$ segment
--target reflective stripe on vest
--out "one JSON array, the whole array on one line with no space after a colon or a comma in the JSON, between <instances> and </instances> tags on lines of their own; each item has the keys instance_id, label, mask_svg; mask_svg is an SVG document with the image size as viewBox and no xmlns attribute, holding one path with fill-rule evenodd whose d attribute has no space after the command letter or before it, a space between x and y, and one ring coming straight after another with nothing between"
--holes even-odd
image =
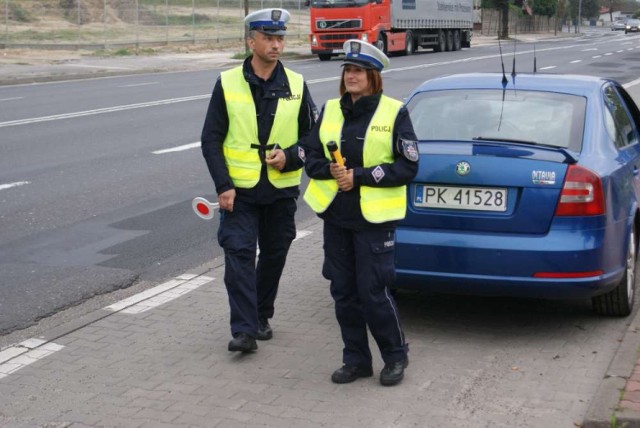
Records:
<instances>
[{"instance_id":1,"label":"reflective stripe on vest","mask_svg":"<svg viewBox=\"0 0 640 428\"><path fill-rule=\"evenodd\" d=\"M394 123L402 103L398 101L383 95L367 129L365 136L363 152L363 163L365 167L394 162L392 144L393 126L387 124ZM404 218L406 211L406 186L390 187L383 188L379 187L360 186L360 203L363 216L366 220L372 223L381 223ZM332 141L339 142L344 121L338 99L327 101L319 131L320 140L323 144L326 158L330 160L330 156L325 142ZM304 195L304 199L313 210L318 213L324 212L336 196L338 190L337 181L332 179L322 180L312 179Z\"/></svg>"},{"instance_id":2,"label":"reflective stripe on vest","mask_svg":"<svg viewBox=\"0 0 640 428\"><path fill-rule=\"evenodd\" d=\"M242 67L237 67L221 73L221 79L229 121L229 125L226 137L223 144L223 152L228 170L235 187L242 188L252 188L258 183L262 166L257 148L251 148L251 145L259 145L256 110L250 87L244 77ZM302 102L303 86L303 79L301 75L285 68L291 91L291 98L279 98L273 124L267 144L271 145L277 143L282 148L290 147L298 141L298 117ZM300 185L302 169L283 173L268 165L267 172L269 181L277 188L284 188Z\"/></svg>"}]
</instances>

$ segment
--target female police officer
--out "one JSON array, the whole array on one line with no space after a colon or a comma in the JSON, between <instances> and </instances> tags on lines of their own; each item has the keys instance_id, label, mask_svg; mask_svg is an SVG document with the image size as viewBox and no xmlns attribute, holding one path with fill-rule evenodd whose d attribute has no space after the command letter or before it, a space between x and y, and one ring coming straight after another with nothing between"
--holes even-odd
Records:
<instances>
[{"instance_id":1,"label":"female police officer","mask_svg":"<svg viewBox=\"0 0 640 428\"><path fill-rule=\"evenodd\" d=\"M408 349L400 323L397 307L388 287L394 280L395 223L406 215L406 186L417 173L418 154L415 134L407 111L400 102L382 94L381 70L389 64L389 60L380 50L364 41L350 40L344 43L345 56L340 87L341 98L327 101L320 118L304 144L306 157L305 168L311 180L303 198L324 221L324 243L325 259L322 274L328 279L344 344L342 367L334 372L331 378L334 383L350 383L358 378L372 376L372 356L368 344L367 325L376 341L385 364L380 376L381 385L395 385L401 381L408 363ZM337 156L327 148L336 142L345 163L342 167L339 154L335 163L330 161Z\"/></svg>"}]
</instances>

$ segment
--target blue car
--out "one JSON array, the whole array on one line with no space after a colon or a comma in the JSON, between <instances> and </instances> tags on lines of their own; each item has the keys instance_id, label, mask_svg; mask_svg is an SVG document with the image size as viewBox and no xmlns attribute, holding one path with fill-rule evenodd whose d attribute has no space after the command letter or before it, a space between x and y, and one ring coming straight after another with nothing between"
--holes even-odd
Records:
<instances>
[{"instance_id":1,"label":"blue car","mask_svg":"<svg viewBox=\"0 0 640 428\"><path fill-rule=\"evenodd\" d=\"M422 83L406 101L419 142L420 163L418 175L409 186L407 215L397 229L396 263L397 271L396 288L412 288L432 292L479 295L577 299L591 298L595 312L603 315L626 316L633 309L640 215L638 204L640 193L640 112L625 89L616 81L595 77L571 75L521 74L515 76L497 74L462 74L438 78Z\"/></svg>"}]
</instances>

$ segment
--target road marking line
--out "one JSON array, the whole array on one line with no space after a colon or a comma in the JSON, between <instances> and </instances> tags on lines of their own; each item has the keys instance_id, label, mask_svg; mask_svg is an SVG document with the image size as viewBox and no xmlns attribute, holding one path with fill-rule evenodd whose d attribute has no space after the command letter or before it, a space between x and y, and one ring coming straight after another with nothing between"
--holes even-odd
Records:
<instances>
[{"instance_id":1,"label":"road marking line","mask_svg":"<svg viewBox=\"0 0 640 428\"><path fill-rule=\"evenodd\" d=\"M177 298L215 279L211 277L184 274L174 279L115 303L104 308L106 310L131 314L140 313L161 305Z\"/></svg>"},{"instance_id":2,"label":"road marking line","mask_svg":"<svg viewBox=\"0 0 640 428\"><path fill-rule=\"evenodd\" d=\"M608 52L608 53L603 54L606 56L614 55L613 54L612 52Z\"/></svg>"},{"instance_id":3,"label":"road marking line","mask_svg":"<svg viewBox=\"0 0 640 428\"><path fill-rule=\"evenodd\" d=\"M297 232L296 237L294 240L294 241L305 238L307 236L308 236L314 232L311 231L303 230Z\"/></svg>"},{"instance_id":4,"label":"road marking line","mask_svg":"<svg viewBox=\"0 0 640 428\"><path fill-rule=\"evenodd\" d=\"M130 70L133 68L129 67L108 66L98 65L79 64L75 63L66 63L62 65L75 67L94 68L104 69L125 70Z\"/></svg>"},{"instance_id":5,"label":"road marking line","mask_svg":"<svg viewBox=\"0 0 640 428\"><path fill-rule=\"evenodd\" d=\"M0 122L0 128L4 127L30 124L58 120L108 113L126 110L172 104L176 103L206 99L210 98L211 94L179 98L162 100L151 102L118 106L78 112L34 118L10 121L6 122ZM483 60L500 57L499 53L455 60L389 69L383 71L384 74L409 70L421 69L467 62ZM341 76L336 76L325 78L308 80L306 84L313 84L339 80ZM536 50L537 52L562 50L575 48L581 46L577 44L558 47L553 47ZM514 55L527 55L534 52L532 50L518 52ZM506 58L512 54L506 54ZM539 70L549 69L543 68Z\"/></svg>"},{"instance_id":6,"label":"road marking line","mask_svg":"<svg viewBox=\"0 0 640 428\"><path fill-rule=\"evenodd\" d=\"M638 84L640 84L640 78L622 85L624 88L628 88L634 86Z\"/></svg>"},{"instance_id":7,"label":"road marking line","mask_svg":"<svg viewBox=\"0 0 640 428\"><path fill-rule=\"evenodd\" d=\"M302 231L298 231L296 232L296 236L292 242L294 242L307 236L313 233L314 232L303 230ZM256 249L256 256L260 254L260 250L259 245Z\"/></svg>"},{"instance_id":8,"label":"road marking line","mask_svg":"<svg viewBox=\"0 0 640 428\"><path fill-rule=\"evenodd\" d=\"M575 60L573 61L569 62L572 64L583 62L582 61L582 60Z\"/></svg>"},{"instance_id":9,"label":"road marking line","mask_svg":"<svg viewBox=\"0 0 640 428\"><path fill-rule=\"evenodd\" d=\"M603 55L596 55L591 57L593 58L591 59L596 59L601 57Z\"/></svg>"},{"instance_id":10,"label":"road marking line","mask_svg":"<svg viewBox=\"0 0 640 428\"><path fill-rule=\"evenodd\" d=\"M30 184L30 182L28 181L22 181L18 182L3 184L0 185L0 190L3 190L28 184Z\"/></svg>"},{"instance_id":11,"label":"road marking line","mask_svg":"<svg viewBox=\"0 0 640 428\"><path fill-rule=\"evenodd\" d=\"M0 379L5 377L47 356L64 348L64 346L51 342L47 342L41 339L31 338L17 345L12 346L0 352Z\"/></svg>"},{"instance_id":12,"label":"road marking line","mask_svg":"<svg viewBox=\"0 0 640 428\"><path fill-rule=\"evenodd\" d=\"M0 102L5 101L19 100L25 98L23 97L13 97L9 98L6 98L0 99Z\"/></svg>"},{"instance_id":13,"label":"road marking line","mask_svg":"<svg viewBox=\"0 0 640 428\"><path fill-rule=\"evenodd\" d=\"M196 142L171 148L154 151L151 153L156 154L163 154L167 153L183 151L186 150L199 147L201 146L201 142L200 141Z\"/></svg>"},{"instance_id":14,"label":"road marking line","mask_svg":"<svg viewBox=\"0 0 640 428\"><path fill-rule=\"evenodd\" d=\"M210 97L209 93L208 95L203 95L169 99L143 103L125 105L71 113L26 119L17 120L4 122L0 122L0 128L5 127L29 124L64 119L81 117L100 114L116 112L127 110L156 106L166 105L203 99Z\"/></svg>"},{"instance_id":15,"label":"road marking line","mask_svg":"<svg viewBox=\"0 0 640 428\"><path fill-rule=\"evenodd\" d=\"M156 85L160 83L158 82L149 82L145 83L133 84L125 85L116 86L122 88L135 87L151 85Z\"/></svg>"},{"instance_id":16,"label":"road marking line","mask_svg":"<svg viewBox=\"0 0 640 428\"><path fill-rule=\"evenodd\" d=\"M555 68L558 66L546 66L548 67L543 67L538 70L546 70Z\"/></svg>"}]
</instances>

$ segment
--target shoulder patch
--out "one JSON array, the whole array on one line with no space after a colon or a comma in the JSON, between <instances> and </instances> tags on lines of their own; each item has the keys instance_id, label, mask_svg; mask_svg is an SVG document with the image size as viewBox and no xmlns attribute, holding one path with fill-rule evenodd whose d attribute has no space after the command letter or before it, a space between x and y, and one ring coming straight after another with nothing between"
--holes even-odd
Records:
<instances>
[{"instance_id":1,"label":"shoulder patch","mask_svg":"<svg viewBox=\"0 0 640 428\"><path fill-rule=\"evenodd\" d=\"M403 156L410 161L417 162L419 158L419 154L418 150L417 141L415 141L400 139L402 151Z\"/></svg>"},{"instance_id":2,"label":"shoulder patch","mask_svg":"<svg viewBox=\"0 0 640 428\"><path fill-rule=\"evenodd\" d=\"M306 155L303 147L299 146L298 147L298 156L302 161L303 163L306 162Z\"/></svg>"},{"instance_id":3,"label":"shoulder patch","mask_svg":"<svg viewBox=\"0 0 640 428\"><path fill-rule=\"evenodd\" d=\"M385 174L384 170L383 169L380 165L377 165L371 172L372 176L374 179L376 183L378 183L384 178Z\"/></svg>"}]
</instances>

